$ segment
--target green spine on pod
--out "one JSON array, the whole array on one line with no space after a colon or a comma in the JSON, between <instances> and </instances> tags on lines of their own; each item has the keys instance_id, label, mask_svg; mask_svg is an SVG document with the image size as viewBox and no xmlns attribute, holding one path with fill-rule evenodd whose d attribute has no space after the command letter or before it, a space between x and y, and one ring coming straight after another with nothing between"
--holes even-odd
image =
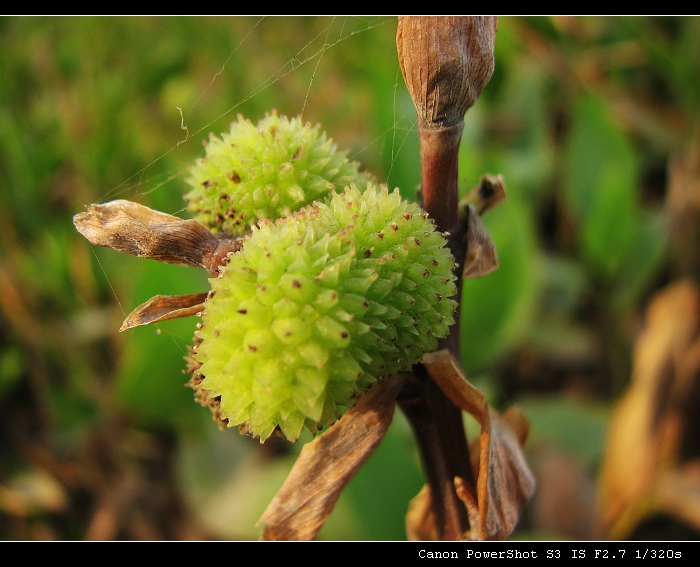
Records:
<instances>
[{"instance_id":1,"label":"green spine on pod","mask_svg":"<svg viewBox=\"0 0 700 567\"><path fill-rule=\"evenodd\" d=\"M398 192L368 182L364 191L353 185L282 219L261 221L245 240L242 249L231 257L218 278L211 279L212 291L205 305L193 355L200 379L196 386L210 398L219 397L218 414L232 426L238 425L262 442L278 429L288 440L297 440L304 426L314 432L340 418L342 408L353 405L357 396L377 381L410 369L425 353L434 351L454 320L456 285L453 273L454 261L444 236L418 205L403 200Z\"/></svg>"},{"instance_id":2,"label":"green spine on pod","mask_svg":"<svg viewBox=\"0 0 700 567\"><path fill-rule=\"evenodd\" d=\"M240 116L231 124L229 132L222 133L220 137L211 134L206 146L206 156L196 161L186 181L192 188L185 196L187 207L194 214L196 219L214 232L224 232L234 235L246 234L259 220L282 218L316 200L322 199L334 190L340 191L352 182L363 184L372 180L369 173L359 173L359 163L348 160L345 152L338 151L335 145L318 126L305 123L299 118L289 119L272 111L256 125Z\"/></svg>"}]
</instances>

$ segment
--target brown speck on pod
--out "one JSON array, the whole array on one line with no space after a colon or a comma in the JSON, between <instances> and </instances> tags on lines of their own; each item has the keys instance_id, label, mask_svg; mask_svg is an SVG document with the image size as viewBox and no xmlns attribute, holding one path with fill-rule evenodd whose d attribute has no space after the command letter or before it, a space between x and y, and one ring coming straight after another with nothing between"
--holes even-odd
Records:
<instances>
[{"instance_id":1,"label":"brown speck on pod","mask_svg":"<svg viewBox=\"0 0 700 567\"><path fill-rule=\"evenodd\" d=\"M426 269L423 274L423 277L427 279L428 278L430 277L430 273L428 269Z\"/></svg>"},{"instance_id":2,"label":"brown speck on pod","mask_svg":"<svg viewBox=\"0 0 700 567\"><path fill-rule=\"evenodd\" d=\"M238 313L242 315L248 314L247 313L247 309L238 309L237 312Z\"/></svg>"},{"instance_id":3,"label":"brown speck on pod","mask_svg":"<svg viewBox=\"0 0 700 567\"><path fill-rule=\"evenodd\" d=\"M422 244L421 240L420 240L416 238L414 238L415 242L417 246L421 246Z\"/></svg>"},{"instance_id":4,"label":"brown speck on pod","mask_svg":"<svg viewBox=\"0 0 700 567\"><path fill-rule=\"evenodd\" d=\"M392 222L391 224L391 228L395 231L397 231L399 228L397 224L398 223Z\"/></svg>"},{"instance_id":5,"label":"brown speck on pod","mask_svg":"<svg viewBox=\"0 0 700 567\"><path fill-rule=\"evenodd\" d=\"M346 339L349 337L348 333L346 331L342 331L340 334L341 338Z\"/></svg>"},{"instance_id":6,"label":"brown speck on pod","mask_svg":"<svg viewBox=\"0 0 700 567\"><path fill-rule=\"evenodd\" d=\"M215 332L213 333L215 337L218 337L220 335L220 331L221 330L217 329L213 331Z\"/></svg>"},{"instance_id":7,"label":"brown speck on pod","mask_svg":"<svg viewBox=\"0 0 700 567\"><path fill-rule=\"evenodd\" d=\"M404 213L404 215L403 215L406 220L408 220L412 219L413 215L412 213Z\"/></svg>"},{"instance_id":8,"label":"brown speck on pod","mask_svg":"<svg viewBox=\"0 0 700 567\"><path fill-rule=\"evenodd\" d=\"M301 153L301 146L299 146L295 152L291 159L294 160L298 159Z\"/></svg>"},{"instance_id":9,"label":"brown speck on pod","mask_svg":"<svg viewBox=\"0 0 700 567\"><path fill-rule=\"evenodd\" d=\"M248 349L252 352L256 352L257 351L257 347L253 345L247 345Z\"/></svg>"},{"instance_id":10,"label":"brown speck on pod","mask_svg":"<svg viewBox=\"0 0 700 567\"><path fill-rule=\"evenodd\" d=\"M240 183L241 181L240 175L234 170L233 170L226 173L226 177L231 181L234 183Z\"/></svg>"},{"instance_id":11,"label":"brown speck on pod","mask_svg":"<svg viewBox=\"0 0 700 567\"><path fill-rule=\"evenodd\" d=\"M431 262L433 266L438 266L439 264L438 260L432 257Z\"/></svg>"},{"instance_id":12,"label":"brown speck on pod","mask_svg":"<svg viewBox=\"0 0 700 567\"><path fill-rule=\"evenodd\" d=\"M365 258L369 258L371 256L372 252L372 250L370 249L365 249L363 254Z\"/></svg>"},{"instance_id":13,"label":"brown speck on pod","mask_svg":"<svg viewBox=\"0 0 700 567\"><path fill-rule=\"evenodd\" d=\"M384 238L384 234L383 231L380 231L377 236L378 236L378 238L382 239Z\"/></svg>"},{"instance_id":14,"label":"brown speck on pod","mask_svg":"<svg viewBox=\"0 0 700 567\"><path fill-rule=\"evenodd\" d=\"M292 285L296 288L301 288L302 286L301 281L297 280L293 280Z\"/></svg>"}]
</instances>

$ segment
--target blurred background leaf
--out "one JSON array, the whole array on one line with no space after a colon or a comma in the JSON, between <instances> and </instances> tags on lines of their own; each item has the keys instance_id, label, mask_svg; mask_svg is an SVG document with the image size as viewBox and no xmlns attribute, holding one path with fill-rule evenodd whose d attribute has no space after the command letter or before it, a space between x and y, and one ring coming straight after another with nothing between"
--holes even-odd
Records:
<instances>
[{"instance_id":1,"label":"blurred background leaf","mask_svg":"<svg viewBox=\"0 0 700 567\"><path fill-rule=\"evenodd\" d=\"M208 289L207 274L91 247L74 229L71 218L88 204L122 197L183 217L184 176L210 132L221 133L239 112L255 122L272 109L319 123L342 149L408 198L414 198L420 178L415 111L400 74L395 47L395 17L4 17L0 19L0 327L0 537L4 539L255 539L257 520L289 470L299 447L273 441L261 446L234 431L219 432L208 411L193 402L183 369L197 319L175 320L118 334L124 315L155 294L194 293ZM631 353L648 299L673 277L666 210L669 159L688 151L697 125L700 89L695 78L700 50L699 17L500 17L494 76L466 117L459 164L461 191L468 192L484 173L503 174L510 198L483 218L498 249L500 268L484 278L465 282L462 312L462 364L496 408L520 401L532 423L532 467L546 478L515 537L582 538L592 534L595 483L609 411L629 382ZM410 431L399 414L384 442L343 494L321 536L326 539L404 539L407 504L424 482ZM557 504L565 490L576 490L582 516L571 521ZM561 471L574 471L575 484L564 487Z\"/></svg>"}]
</instances>

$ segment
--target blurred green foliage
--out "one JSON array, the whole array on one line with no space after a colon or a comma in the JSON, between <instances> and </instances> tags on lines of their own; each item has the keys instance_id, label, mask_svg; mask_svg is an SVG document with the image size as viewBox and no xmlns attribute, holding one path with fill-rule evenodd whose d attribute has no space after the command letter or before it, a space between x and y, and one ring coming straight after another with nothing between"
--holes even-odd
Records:
<instances>
[{"instance_id":1,"label":"blurred green foliage","mask_svg":"<svg viewBox=\"0 0 700 567\"><path fill-rule=\"evenodd\" d=\"M171 214L183 214L184 177L210 131L220 133L239 112L255 122L271 109L320 123L337 144L388 184L413 199L420 177L415 111L404 85L395 52L395 17L3 17L0 24L0 324L0 539L257 538L255 523L284 478L299 447L285 444L261 447L234 431L218 432L207 410L194 403L183 370L196 319L171 321L118 334L121 321L130 310L155 295L206 291L207 274L93 248L73 229L72 216L89 204L123 197ZM602 442L601 405L613 401L627 382L634 324L648 297L671 273L664 213L667 160L688 145L699 107L700 22L699 18L601 17L499 18L494 76L466 118L460 160L460 186L465 193L485 173L502 173L510 198L483 218L498 249L500 269L484 278L465 282L461 322L463 367L497 408L526 397L536 442L552 442L549 431L593 471ZM400 414L380 448L345 491L321 536L330 539L405 539L404 514L424 480L410 430ZM16 477L33 470L49 471L57 494L29 507L36 489L12 489ZM151 521L151 532L111 500L116 492ZM560 419L546 407L573 408L577 419ZM118 518L107 529L94 518L106 509ZM575 443L586 423L592 430L593 443ZM176 509L165 524L162 509Z\"/></svg>"}]
</instances>

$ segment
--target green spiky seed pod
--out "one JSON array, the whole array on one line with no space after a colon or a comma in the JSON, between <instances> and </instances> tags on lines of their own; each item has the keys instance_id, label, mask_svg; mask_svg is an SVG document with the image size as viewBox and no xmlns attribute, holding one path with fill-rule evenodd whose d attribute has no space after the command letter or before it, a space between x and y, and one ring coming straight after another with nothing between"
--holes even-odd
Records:
<instances>
[{"instance_id":1,"label":"green spiky seed pod","mask_svg":"<svg viewBox=\"0 0 700 567\"><path fill-rule=\"evenodd\" d=\"M364 193L353 184L340 194L334 192L326 203L316 203L276 222L263 221L245 240L241 251L231 256L220 277L212 279L212 292L206 302L194 352L196 371L204 378L196 384L209 398L220 397L217 413L232 426L243 424L244 430L263 441L278 428L290 440L297 440L304 425L313 432L339 418L342 407L351 406L358 395L376 381L409 369L427 352L433 352L453 321L456 289L453 273L454 261L444 237L418 205L403 200L398 192L369 183Z\"/></svg>"},{"instance_id":2,"label":"green spiky seed pod","mask_svg":"<svg viewBox=\"0 0 700 567\"><path fill-rule=\"evenodd\" d=\"M321 199L335 189L339 191L352 182L365 183L371 180L369 173L359 173L359 164L348 160L345 153L339 151L318 125L314 126L297 118L288 119L273 112L255 124L239 116L231 125L230 130L217 137L212 134L206 146L206 156L197 160L186 182L194 188L184 196L196 219L213 231L241 235L249 231L259 220L281 218L316 200Z\"/></svg>"}]
</instances>

